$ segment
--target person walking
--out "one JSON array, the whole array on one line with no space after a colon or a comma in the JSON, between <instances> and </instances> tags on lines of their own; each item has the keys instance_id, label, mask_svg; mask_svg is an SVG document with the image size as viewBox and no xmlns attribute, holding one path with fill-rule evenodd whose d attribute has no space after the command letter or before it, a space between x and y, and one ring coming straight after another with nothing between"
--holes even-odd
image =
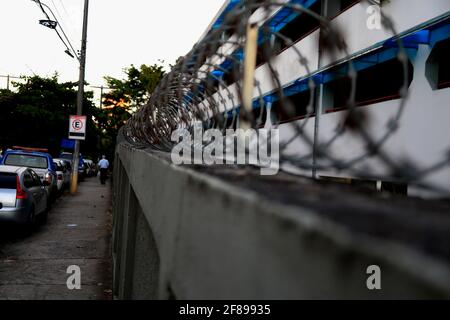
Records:
<instances>
[{"instance_id":1,"label":"person walking","mask_svg":"<svg viewBox=\"0 0 450 320\"><path fill-rule=\"evenodd\" d=\"M109 166L109 161L107 160L105 155L103 155L101 160L98 162L98 166L100 170L100 176L101 184L105 184L107 178L107 174Z\"/></svg>"}]
</instances>

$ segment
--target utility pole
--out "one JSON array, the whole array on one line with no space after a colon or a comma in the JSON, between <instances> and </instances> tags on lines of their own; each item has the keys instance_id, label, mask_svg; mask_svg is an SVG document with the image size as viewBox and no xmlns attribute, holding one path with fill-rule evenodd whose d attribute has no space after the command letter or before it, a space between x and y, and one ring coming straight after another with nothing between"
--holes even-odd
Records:
<instances>
[{"instance_id":1,"label":"utility pole","mask_svg":"<svg viewBox=\"0 0 450 320\"><path fill-rule=\"evenodd\" d=\"M20 77L13 76L9 75L0 75L0 78L6 78L6 82L7 82L6 86L7 90L10 90L11 84L12 79L20 79Z\"/></svg>"},{"instance_id":2,"label":"utility pole","mask_svg":"<svg viewBox=\"0 0 450 320\"><path fill-rule=\"evenodd\" d=\"M86 58L87 36L88 18L89 0L85 0L84 7L83 29L82 34L82 40L80 56L80 69L78 89L77 102L77 115L81 116L83 113L84 84L85 80L85 68ZM72 195L76 194L78 189L78 169L80 158L79 159L80 147L80 140L75 140L75 148L73 156L73 168L72 173L71 186L70 191Z\"/></svg>"},{"instance_id":3,"label":"utility pole","mask_svg":"<svg viewBox=\"0 0 450 320\"><path fill-rule=\"evenodd\" d=\"M103 92L104 88L102 84L101 88L100 99L100 108L104 107L103 106Z\"/></svg>"},{"instance_id":4,"label":"utility pole","mask_svg":"<svg viewBox=\"0 0 450 320\"><path fill-rule=\"evenodd\" d=\"M103 104L104 90L107 89L111 89L111 88L103 86L103 85L99 86L91 86L91 88L101 89L100 90L100 102L99 106L101 110L103 106Z\"/></svg>"}]
</instances>

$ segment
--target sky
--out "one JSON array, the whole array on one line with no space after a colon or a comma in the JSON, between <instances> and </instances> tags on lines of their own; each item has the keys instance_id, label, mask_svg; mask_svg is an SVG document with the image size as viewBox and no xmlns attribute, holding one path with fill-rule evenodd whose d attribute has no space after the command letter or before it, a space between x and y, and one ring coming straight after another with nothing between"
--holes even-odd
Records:
<instances>
[{"instance_id":1,"label":"sky","mask_svg":"<svg viewBox=\"0 0 450 320\"><path fill-rule=\"evenodd\" d=\"M226 0L90 0L87 53L86 80L90 85L97 86L104 85L103 76L123 77L123 68L131 65L152 64L164 59L166 67L179 57L186 54L200 38ZM54 31L38 24L38 20L45 18L38 5L30 0L0 0L0 75L30 75L51 76L57 71L62 81L78 81L79 63L64 53L65 48ZM78 50L81 44L82 22L84 0L40 0L53 10L74 47ZM6 87L6 80L0 77L0 88Z\"/></svg>"}]
</instances>

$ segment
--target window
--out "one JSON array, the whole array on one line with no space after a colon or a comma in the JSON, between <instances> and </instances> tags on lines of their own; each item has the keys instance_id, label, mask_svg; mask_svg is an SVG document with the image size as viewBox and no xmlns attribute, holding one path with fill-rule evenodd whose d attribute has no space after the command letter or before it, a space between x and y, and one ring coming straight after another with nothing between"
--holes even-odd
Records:
<instances>
[{"instance_id":1,"label":"window","mask_svg":"<svg viewBox=\"0 0 450 320\"><path fill-rule=\"evenodd\" d=\"M54 162L56 169L56 171L64 171L64 169L60 163L56 162Z\"/></svg>"},{"instance_id":2,"label":"window","mask_svg":"<svg viewBox=\"0 0 450 320\"><path fill-rule=\"evenodd\" d=\"M437 43L434 47L427 62L426 72L426 76L430 83L433 89L442 89L450 87L450 38Z\"/></svg>"},{"instance_id":3,"label":"window","mask_svg":"<svg viewBox=\"0 0 450 320\"><path fill-rule=\"evenodd\" d=\"M377 191L377 181L371 180L353 179L351 179L351 185L360 189L368 190L373 191Z\"/></svg>"},{"instance_id":4,"label":"window","mask_svg":"<svg viewBox=\"0 0 450 320\"><path fill-rule=\"evenodd\" d=\"M255 108L253 110L253 116L256 123L259 128L264 127L265 124L267 119L267 110L266 106Z\"/></svg>"},{"instance_id":5,"label":"window","mask_svg":"<svg viewBox=\"0 0 450 320\"><path fill-rule=\"evenodd\" d=\"M34 186L37 186L38 187L42 185L41 181L39 177L34 171L30 171L31 174L33 178L33 182Z\"/></svg>"},{"instance_id":6,"label":"window","mask_svg":"<svg viewBox=\"0 0 450 320\"><path fill-rule=\"evenodd\" d=\"M258 67L268 62L268 58L275 55L282 50L279 49L271 48L270 45L271 40L267 40L261 44L258 48L257 55L256 66Z\"/></svg>"},{"instance_id":7,"label":"window","mask_svg":"<svg viewBox=\"0 0 450 320\"><path fill-rule=\"evenodd\" d=\"M237 125L239 116L238 114L235 118L231 113L227 114L226 115L226 123L225 125L227 129L231 129L235 130L237 129ZM234 123L233 121L234 119Z\"/></svg>"},{"instance_id":8,"label":"window","mask_svg":"<svg viewBox=\"0 0 450 320\"><path fill-rule=\"evenodd\" d=\"M17 175L14 173L0 173L0 189L16 189L16 179Z\"/></svg>"},{"instance_id":9,"label":"window","mask_svg":"<svg viewBox=\"0 0 450 320\"><path fill-rule=\"evenodd\" d=\"M320 24L319 20L309 14L305 13L301 13L293 20L284 27L279 33L295 42L296 42L302 39L313 31L319 28ZM316 1L309 9L319 15L321 15L322 6L321 3L323 1ZM279 43L277 45L280 51L284 50L288 45L281 39L277 37L276 41Z\"/></svg>"},{"instance_id":10,"label":"window","mask_svg":"<svg viewBox=\"0 0 450 320\"><path fill-rule=\"evenodd\" d=\"M359 179L347 177L320 176L319 176L320 180L326 182L331 183L344 184L352 186L357 188L361 191L378 192L389 194L397 196L408 196L408 184L399 182L384 181L368 180Z\"/></svg>"},{"instance_id":11,"label":"window","mask_svg":"<svg viewBox=\"0 0 450 320\"><path fill-rule=\"evenodd\" d=\"M73 160L73 156L72 153L62 153L60 156L60 158L65 159L72 161Z\"/></svg>"},{"instance_id":12,"label":"window","mask_svg":"<svg viewBox=\"0 0 450 320\"><path fill-rule=\"evenodd\" d=\"M215 78L210 77L206 80L205 85L205 94L209 96L214 94L218 91L219 87L219 81Z\"/></svg>"},{"instance_id":13,"label":"window","mask_svg":"<svg viewBox=\"0 0 450 320\"><path fill-rule=\"evenodd\" d=\"M341 0L340 7L340 11L342 12L348 9L357 3L361 1L362 0Z\"/></svg>"},{"instance_id":14,"label":"window","mask_svg":"<svg viewBox=\"0 0 450 320\"><path fill-rule=\"evenodd\" d=\"M23 182L25 187L28 189L34 187L34 182L32 177L30 173L29 174L28 172L24 174Z\"/></svg>"},{"instance_id":15,"label":"window","mask_svg":"<svg viewBox=\"0 0 450 320\"><path fill-rule=\"evenodd\" d=\"M42 169L46 169L48 165L47 158L39 156L29 155L14 154L10 154L6 156L5 164L8 165L35 168Z\"/></svg>"},{"instance_id":16,"label":"window","mask_svg":"<svg viewBox=\"0 0 450 320\"><path fill-rule=\"evenodd\" d=\"M224 74L223 79L224 83L228 86L229 86L235 83L239 77L239 71L237 67L233 64L229 70Z\"/></svg>"},{"instance_id":17,"label":"window","mask_svg":"<svg viewBox=\"0 0 450 320\"><path fill-rule=\"evenodd\" d=\"M298 120L304 118L308 115L308 107L311 101L311 90L307 90L302 92L298 93L286 98L283 104L279 101L274 102L271 110L272 114L272 118L275 123L284 123L293 121ZM312 102L314 108L314 99Z\"/></svg>"},{"instance_id":18,"label":"window","mask_svg":"<svg viewBox=\"0 0 450 320\"><path fill-rule=\"evenodd\" d=\"M301 13L282 28L278 33L296 43L308 35L313 31L320 27L320 23L319 20L307 13ZM268 55L272 56L278 54L285 49L289 47L289 44L283 39L275 35L273 41L268 39L258 47L257 66L261 65L267 62L266 58ZM309 7L309 9L319 15L321 15L322 5L322 1L319 0ZM274 45L271 49L270 45Z\"/></svg>"},{"instance_id":19,"label":"window","mask_svg":"<svg viewBox=\"0 0 450 320\"><path fill-rule=\"evenodd\" d=\"M443 41L442 46L439 47L438 60L438 88L440 89L450 87L450 58L449 60L450 54L450 41L446 41L445 44Z\"/></svg>"},{"instance_id":20,"label":"window","mask_svg":"<svg viewBox=\"0 0 450 320\"><path fill-rule=\"evenodd\" d=\"M404 183L392 182L382 181L381 186L381 192L388 193L395 195L400 195L407 196L408 194L408 185Z\"/></svg>"},{"instance_id":21,"label":"window","mask_svg":"<svg viewBox=\"0 0 450 320\"><path fill-rule=\"evenodd\" d=\"M357 106L362 106L400 98L400 90L403 86L404 82L404 73L403 64L396 59L394 59L373 66L358 72L357 76L355 100ZM331 112L340 110L346 108L350 99L351 83L351 79L347 77L343 77L334 80L324 85L324 108L325 112ZM408 62L409 75L408 86L411 84L413 77L413 68L412 63Z\"/></svg>"},{"instance_id":22,"label":"window","mask_svg":"<svg viewBox=\"0 0 450 320\"><path fill-rule=\"evenodd\" d=\"M349 9L353 6L361 1L362 0L324 0L327 1L327 11L326 16L330 19L331 19L337 16L343 12Z\"/></svg>"}]
</instances>

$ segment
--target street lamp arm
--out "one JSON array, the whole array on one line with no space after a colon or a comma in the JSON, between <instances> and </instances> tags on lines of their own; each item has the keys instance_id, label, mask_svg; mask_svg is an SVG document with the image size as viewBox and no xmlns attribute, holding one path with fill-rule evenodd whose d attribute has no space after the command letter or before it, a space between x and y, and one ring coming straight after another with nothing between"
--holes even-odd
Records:
<instances>
[{"instance_id":1,"label":"street lamp arm","mask_svg":"<svg viewBox=\"0 0 450 320\"><path fill-rule=\"evenodd\" d=\"M48 9L57 23L60 29L68 44L68 46L56 29L55 30L61 40L65 45L68 51L72 51L78 62L81 62L79 57L76 51L73 47L64 30L63 29L56 16L50 7L44 3L43 3L39 0L30 0L38 4L45 15L46 15L47 19L51 20L44 8L44 7Z\"/></svg>"}]
</instances>

